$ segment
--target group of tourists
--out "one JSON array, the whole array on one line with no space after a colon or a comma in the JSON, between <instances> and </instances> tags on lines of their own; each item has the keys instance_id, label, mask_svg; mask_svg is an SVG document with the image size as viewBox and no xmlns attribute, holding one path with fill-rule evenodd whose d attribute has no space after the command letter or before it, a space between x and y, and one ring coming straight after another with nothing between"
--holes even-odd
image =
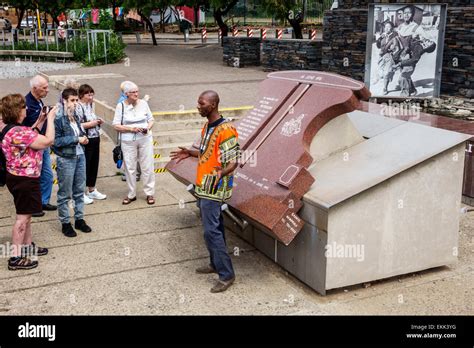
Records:
<instances>
[{"instance_id":1,"label":"group of tourists","mask_svg":"<svg viewBox=\"0 0 474 348\"><path fill-rule=\"evenodd\" d=\"M11 252L8 264L9 270L30 269L38 266L37 256L48 255L48 249L37 245L32 241L31 218L45 215L45 211L57 211L63 234L67 237L77 237L76 230L86 233L93 231L84 218L84 205L106 199L106 195L98 191L96 187L100 157L101 125L105 122L94 113L94 89L88 84L79 85L68 83L60 96L60 102L52 107L45 106L43 100L49 93L48 79L38 75L30 80L31 91L25 97L20 94L10 94L1 98L0 113L2 119L0 141L6 172L6 185L13 198L16 211L16 220L13 227ZM204 237L210 256L210 264L197 268L196 273L218 273L219 279L211 292L225 291L234 281L235 277L231 259L227 251L221 207L224 200L230 198L232 191L232 174L236 167L240 153L236 128L220 115L218 110L219 98L215 91L205 91L198 98L198 112L208 120L202 131L202 142L199 150L181 148L171 154L173 160L179 161L196 156L199 160L195 187L204 227ZM137 200L137 169L139 169L147 204L155 204L155 181L152 131L154 118L146 100L140 99L138 86L129 80L121 84L121 96L116 107L112 125L117 132L123 156L123 168L128 188L128 195L121 201L124 206ZM58 189L57 206L50 203L53 184L51 153L55 153ZM70 215L70 201L74 210L73 226Z\"/></svg>"}]
</instances>

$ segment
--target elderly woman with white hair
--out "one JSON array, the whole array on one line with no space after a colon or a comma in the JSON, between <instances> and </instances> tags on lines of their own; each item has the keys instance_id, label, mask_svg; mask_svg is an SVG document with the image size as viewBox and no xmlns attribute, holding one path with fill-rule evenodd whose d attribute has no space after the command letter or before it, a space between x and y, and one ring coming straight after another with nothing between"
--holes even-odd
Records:
<instances>
[{"instance_id":1,"label":"elderly woman with white hair","mask_svg":"<svg viewBox=\"0 0 474 348\"><path fill-rule=\"evenodd\" d=\"M119 134L124 160L125 172L128 189L128 195L121 203L125 205L136 200L136 178L137 164L140 163L142 181L147 203L151 205L155 203L154 195L155 189L154 162L153 157L153 141L151 131L154 120L150 109L147 102L139 98L139 90L137 85L132 82L128 81L123 85L123 92L128 98L117 104L113 123L114 127Z\"/></svg>"}]
</instances>

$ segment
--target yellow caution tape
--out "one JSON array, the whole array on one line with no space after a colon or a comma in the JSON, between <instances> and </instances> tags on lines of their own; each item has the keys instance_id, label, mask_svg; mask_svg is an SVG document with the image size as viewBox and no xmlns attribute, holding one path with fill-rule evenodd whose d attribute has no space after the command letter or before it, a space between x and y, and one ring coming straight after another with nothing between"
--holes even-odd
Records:
<instances>
[{"instance_id":1,"label":"yellow caution tape","mask_svg":"<svg viewBox=\"0 0 474 348\"><path fill-rule=\"evenodd\" d=\"M161 154L154 154L154 158L157 159L161 157Z\"/></svg>"},{"instance_id":2,"label":"yellow caution tape","mask_svg":"<svg viewBox=\"0 0 474 348\"><path fill-rule=\"evenodd\" d=\"M194 109L192 110L178 110L172 111L152 112L153 116L162 116L166 115L183 114L187 114L198 113L198 109ZM243 106L239 107L236 107L220 108L219 111L222 112L236 111L253 109L253 106Z\"/></svg>"},{"instance_id":3,"label":"yellow caution tape","mask_svg":"<svg viewBox=\"0 0 474 348\"><path fill-rule=\"evenodd\" d=\"M157 173L162 173L167 172L167 169L165 168L157 168L159 169L155 169L154 172Z\"/></svg>"}]
</instances>

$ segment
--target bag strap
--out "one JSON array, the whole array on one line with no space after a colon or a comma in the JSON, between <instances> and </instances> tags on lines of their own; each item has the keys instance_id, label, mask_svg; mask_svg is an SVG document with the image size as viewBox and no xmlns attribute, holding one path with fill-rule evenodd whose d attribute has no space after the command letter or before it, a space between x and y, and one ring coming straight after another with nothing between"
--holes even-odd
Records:
<instances>
[{"instance_id":1,"label":"bag strap","mask_svg":"<svg viewBox=\"0 0 474 348\"><path fill-rule=\"evenodd\" d=\"M17 126L20 126L17 124L7 124L2 130L0 134L0 143L2 142L8 131Z\"/></svg>"},{"instance_id":2,"label":"bag strap","mask_svg":"<svg viewBox=\"0 0 474 348\"><path fill-rule=\"evenodd\" d=\"M80 102L79 105L81 107L83 115L83 120L84 118L85 122L89 122L88 117L87 119L86 112L84 107ZM84 129L87 136L89 135L89 129Z\"/></svg>"},{"instance_id":3,"label":"bag strap","mask_svg":"<svg viewBox=\"0 0 474 348\"><path fill-rule=\"evenodd\" d=\"M122 110L121 119L121 123L119 124L123 125L124 111L124 104L125 103L121 102ZM117 132L117 145L121 144L121 132Z\"/></svg>"}]
</instances>

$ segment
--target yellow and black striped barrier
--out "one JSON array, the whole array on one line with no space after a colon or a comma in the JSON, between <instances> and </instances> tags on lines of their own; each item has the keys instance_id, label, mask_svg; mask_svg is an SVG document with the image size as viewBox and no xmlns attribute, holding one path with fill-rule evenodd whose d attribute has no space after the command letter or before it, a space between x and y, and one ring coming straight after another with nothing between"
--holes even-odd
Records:
<instances>
[{"instance_id":1,"label":"yellow and black striped barrier","mask_svg":"<svg viewBox=\"0 0 474 348\"><path fill-rule=\"evenodd\" d=\"M163 173L167 172L167 169L165 168L158 168L153 171L156 173Z\"/></svg>"},{"instance_id":2,"label":"yellow and black striped barrier","mask_svg":"<svg viewBox=\"0 0 474 348\"><path fill-rule=\"evenodd\" d=\"M53 184L57 185L58 183L58 179L54 179L53 182Z\"/></svg>"},{"instance_id":3,"label":"yellow and black striped barrier","mask_svg":"<svg viewBox=\"0 0 474 348\"><path fill-rule=\"evenodd\" d=\"M153 146L157 146L158 144L159 143L155 140L154 142L153 140Z\"/></svg>"},{"instance_id":4,"label":"yellow and black striped barrier","mask_svg":"<svg viewBox=\"0 0 474 348\"><path fill-rule=\"evenodd\" d=\"M154 158L157 159L161 158L161 154L154 154Z\"/></svg>"},{"instance_id":5,"label":"yellow and black striped barrier","mask_svg":"<svg viewBox=\"0 0 474 348\"><path fill-rule=\"evenodd\" d=\"M57 168L57 164L56 163L52 163L51 168L54 170L58 169Z\"/></svg>"}]
</instances>

